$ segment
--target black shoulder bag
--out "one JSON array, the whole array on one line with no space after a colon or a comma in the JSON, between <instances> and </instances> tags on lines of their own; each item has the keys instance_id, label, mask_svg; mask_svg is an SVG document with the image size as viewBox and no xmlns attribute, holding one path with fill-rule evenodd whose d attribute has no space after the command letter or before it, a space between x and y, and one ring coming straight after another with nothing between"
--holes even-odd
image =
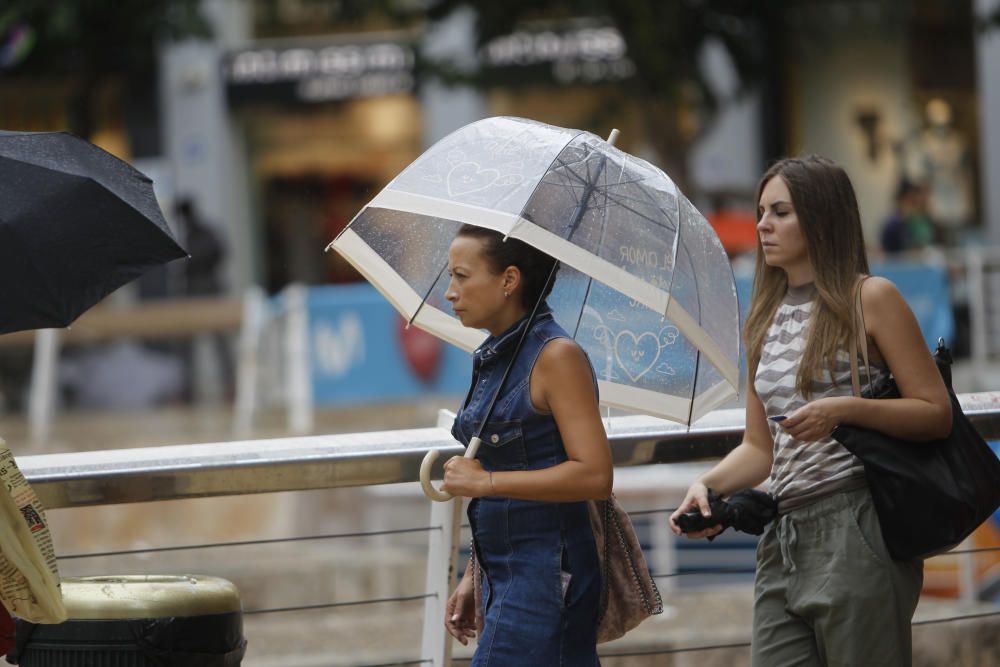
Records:
<instances>
[{"instance_id":1,"label":"black shoulder bag","mask_svg":"<svg viewBox=\"0 0 1000 667\"><path fill-rule=\"evenodd\" d=\"M951 386L951 355L940 338L934 358L946 384L952 405L952 431L946 439L924 442L914 442L896 438L871 429L844 425L836 428L831 435L862 461L885 543L891 556L897 560L924 558L949 550L969 535L1000 506L1000 461L965 416ZM852 336L851 352L852 380L855 395L878 399L901 398L895 381L890 377L872 387L859 284L856 301L858 336ZM857 366L858 337L862 337L862 353L868 374L868 393L860 393Z\"/></svg>"}]
</instances>

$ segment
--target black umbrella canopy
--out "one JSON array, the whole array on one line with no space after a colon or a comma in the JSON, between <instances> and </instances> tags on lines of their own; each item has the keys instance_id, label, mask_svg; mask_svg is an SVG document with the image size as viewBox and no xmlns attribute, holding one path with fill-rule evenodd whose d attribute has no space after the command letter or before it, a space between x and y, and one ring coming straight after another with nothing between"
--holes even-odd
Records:
<instances>
[{"instance_id":1,"label":"black umbrella canopy","mask_svg":"<svg viewBox=\"0 0 1000 667\"><path fill-rule=\"evenodd\" d=\"M155 199L151 180L128 164L88 142L66 133L24 133L0 131L0 326L0 333L39 328L64 327L107 295L151 268L188 255L174 238Z\"/></svg>"}]
</instances>

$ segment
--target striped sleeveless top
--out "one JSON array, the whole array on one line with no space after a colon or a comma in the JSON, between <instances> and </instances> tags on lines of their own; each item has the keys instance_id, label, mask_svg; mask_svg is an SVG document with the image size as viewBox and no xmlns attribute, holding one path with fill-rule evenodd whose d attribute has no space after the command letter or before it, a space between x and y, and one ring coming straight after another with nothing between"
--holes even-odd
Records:
<instances>
[{"instance_id":1,"label":"striped sleeveless top","mask_svg":"<svg viewBox=\"0 0 1000 667\"><path fill-rule=\"evenodd\" d=\"M788 434L776 423L769 420L768 424L774 444L769 490L778 500L780 512L784 513L837 491L863 486L864 472L861 462L830 436L811 442L799 441ZM805 348L816 287L811 283L797 287L791 287L780 305L764 339L761 356L754 380L755 390L762 402L767 416L789 415L808 402L795 388L799 364ZM838 355L833 375L826 369L821 369L813 384L811 400L834 396L848 396L853 395L849 353L843 349ZM859 370L862 387L868 386L863 361L859 360ZM873 381L877 382L885 371L872 365Z\"/></svg>"}]
</instances>

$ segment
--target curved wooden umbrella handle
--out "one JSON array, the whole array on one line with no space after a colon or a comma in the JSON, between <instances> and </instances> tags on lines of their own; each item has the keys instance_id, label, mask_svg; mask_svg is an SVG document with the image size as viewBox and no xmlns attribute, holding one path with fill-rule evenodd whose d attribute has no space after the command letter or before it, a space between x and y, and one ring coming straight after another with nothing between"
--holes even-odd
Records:
<instances>
[{"instance_id":1,"label":"curved wooden umbrella handle","mask_svg":"<svg viewBox=\"0 0 1000 667\"><path fill-rule=\"evenodd\" d=\"M439 455L439 450L435 449L431 449L426 454L421 464L420 471L420 482L424 493L430 500L438 502L444 502L452 499L453 495L447 492L441 491L435 488L430 481L430 475L432 467ZM464 458L475 458L476 454L481 443L480 437L473 437L465 451Z\"/></svg>"}]
</instances>

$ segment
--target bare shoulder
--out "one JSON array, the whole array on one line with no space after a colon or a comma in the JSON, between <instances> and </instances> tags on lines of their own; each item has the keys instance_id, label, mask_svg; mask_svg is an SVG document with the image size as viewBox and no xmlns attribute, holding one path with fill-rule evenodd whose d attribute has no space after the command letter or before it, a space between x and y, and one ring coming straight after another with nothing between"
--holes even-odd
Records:
<instances>
[{"instance_id":1,"label":"bare shoulder","mask_svg":"<svg viewBox=\"0 0 1000 667\"><path fill-rule=\"evenodd\" d=\"M887 279L873 276L862 284L861 297L866 330L875 343L878 356L891 363L891 351L902 346L912 345L917 349L926 349L920 327L912 310L894 283Z\"/></svg>"},{"instance_id":2,"label":"bare shoulder","mask_svg":"<svg viewBox=\"0 0 1000 667\"><path fill-rule=\"evenodd\" d=\"M907 303L894 283L886 278L873 276L862 282L861 293L861 299L866 318L870 316L880 320L885 316L891 317L897 314L902 309L909 310Z\"/></svg>"},{"instance_id":3,"label":"bare shoulder","mask_svg":"<svg viewBox=\"0 0 1000 667\"><path fill-rule=\"evenodd\" d=\"M548 342L543 348L538 358L537 365L542 372L547 374L554 373L559 374L587 369L589 365L589 360L579 344L568 338L557 338Z\"/></svg>"},{"instance_id":4,"label":"bare shoulder","mask_svg":"<svg viewBox=\"0 0 1000 667\"><path fill-rule=\"evenodd\" d=\"M593 388L593 380L589 361L585 353L577 343L567 338L559 338L550 341L544 346L535 364L531 377L531 392L533 405L542 412L554 412L558 409L577 409L595 402L596 398Z\"/></svg>"}]
</instances>

